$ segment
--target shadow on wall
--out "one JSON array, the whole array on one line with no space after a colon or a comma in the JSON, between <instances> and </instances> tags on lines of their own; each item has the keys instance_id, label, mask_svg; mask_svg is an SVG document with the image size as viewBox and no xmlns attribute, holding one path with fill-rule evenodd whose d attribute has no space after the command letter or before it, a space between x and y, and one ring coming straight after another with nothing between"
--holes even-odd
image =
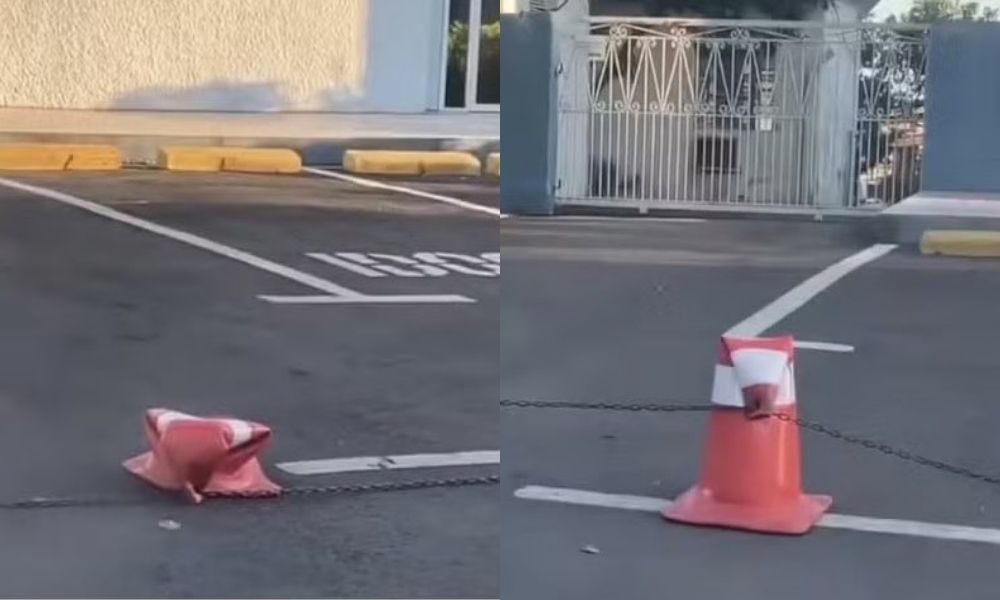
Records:
<instances>
[{"instance_id":1,"label":"shadow on wall","mask_svg":"<svg viewBox=\"0 0 1000 600\"><path fill-rule=\"evenodd\" d=\"M114 109L136 110L213 111L276 112L291 108L289 103L274 83L240 83L221 81L215 81L201 86L186 88L154 87L138 90L118 97L110 107Z\"/></svg>"},{"instance_id":2,"label":"shadow on wall","mask_svg":"<svg viewBox=\"0 0 1000 600\"><path fill-rule=\"evenodd\" d=\"M168 87L151 87L127 93L116 98L108 108L120 110L203 111L236 112L301 112L333 110L345 105L363 106L364 97L356 92L332 88L321 91L311 105L293 102L283 94L276 83L246 83L228 82L219 80L200 86L186 88Z\"/></svg>"}]
</instances>

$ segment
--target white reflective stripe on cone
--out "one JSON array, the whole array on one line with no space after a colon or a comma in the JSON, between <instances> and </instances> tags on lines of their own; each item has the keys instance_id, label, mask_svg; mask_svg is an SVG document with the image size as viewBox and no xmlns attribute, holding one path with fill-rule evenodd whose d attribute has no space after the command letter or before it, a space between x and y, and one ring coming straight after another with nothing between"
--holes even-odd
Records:
<instances>
[{"instance_id":1,"label":"white reflective stripe on cone","mask_svg":"<svg viewBox=\"0 0 1000 600\"><path fill-rule=\"evenodd\" d=\"M794 370L794 363L787 364L783 374L782 381L778 396L775 402L775 406L787 406L797 404Z\"/></svg>"},{"instance_id":2,"label":"white reflective stripe on cone","mask_svg":"<svg viewBox=\"0 0 1000 600\"><path fill-rule=\"evenodd\" d=\"M725 365L716 365L714 371L711 397L710 402L716 405L739 408L745 407L745 397L736 376L736 368ZM775 401L775 406L788 406L796 404L796 397L794 371L794 365L786 364L780 379L781 384L779 390L778 396Z\"/></svg>"},{"instance_id":3,"label":"white reflective stripe on cone","mask_svg":"<svg viewBox=\"0 0 1000 600\"><path fill-rule=\"evenodd\" d=\"M732 352L731 357L735 370L736 378L741 388L745 388L761 384L779 385L782 380L786 366L790 360L787 353L777 350L758 348L743 348Z\"/></svg>"},{"instance_id":4,"label":"white reflective stripe on cone","mask_svg":"<svg viewBox=\"0 0 1000 600\"><path fill-rule=\"evenodd\" d=\"M160 433L164 432L171 422L182 420L202 420L198 417L177 411L169 410L163 410L157 412L154 417L154 420L156 428Z\"/></svg>"},{"instance_id":5,"label":"white reflective stripe on cone","mask_svg":"<svg viewBox=\"0 0 1000 600\"><path fill-rule=\"evenodd\" d=\"M725 365L716 365L713 378L711 403L723 406L742 408L745 404L742 391L737 381L733 367Z\"/></svg>"},{"instance_id":6,"label":"white reflective stripe on cone","mask_svg":"<svg viewBox=\"0 0 1000 600\"><path fill-rule=\"evenodd\" d=\"M230 431L232 438L231 444L235 446L249 441L253 435L253 428L251 424L243 420L226 418L218 419L204 418L177 411L169 410L162 410L155 413L155 426L158 432L163 433L169 427L171 423L178 421L185 421L214 422L225 425Z\"/></svg>"},{"instance_id":7,"label":"white reflective stripe on cone","mask_svg":"<svg viewBox=\"0 0 1000 600\"><path fill-rule=\"evenodd\" d=\"M253 432L253 428L248 422L236 419L218 419L228 426L232 434L232 445L239 445L248 441L251 439Z\"/></svg>"}]
</instances>

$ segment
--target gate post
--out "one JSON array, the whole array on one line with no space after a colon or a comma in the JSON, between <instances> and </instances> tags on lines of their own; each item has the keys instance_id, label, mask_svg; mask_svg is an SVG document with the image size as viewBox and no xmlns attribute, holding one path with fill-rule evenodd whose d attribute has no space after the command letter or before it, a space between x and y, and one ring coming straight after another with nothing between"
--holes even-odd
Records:
<instances>
[{"instance_id":1,"label":"gate post","mask_svg":"<svg viewBox=\"0 0 1000 600\"><path fill-rule=\"evenodd\" d=\"M990 64L1000 53L1000 23L936 23L931 27L926 92L926 143L923 168L923 189L932 192L954 192L979 194L984 198L1000 194L1000 151L997 146L1000 129L1000 72Z\"/></svg>"},{"instance_id":2,"label":"gate post","mask_svg":"<svg viewBox=\"0 0 1000 600\"><path fill-rule=\"evenodd\" d=\"M534 215L551 215L554 211L554 199L556 163L556 77L553 56L553 35L552 16L546 12L525 12L517 15L501 15L501 70L502 75L501 96L502 115L500 144L504 162L501 174L501 210L507 214Z\"/></svg>"},{"instance_id":3,"label":"gate post","mask_svg":"<svg viewBox=\"0 0 1000 600\"><path fill-rule=\"evenodd\" d=\"M1000 71L990 65L1000 51L1000 23L953 22L932 24L928 49L926 97L925 146L921 167L921 191L884 211L882 215L882 239L906 243L917 242L927 229L965 229L1000 231L1000 152L996 138L1000 123L997 101L1000 96Z\"/></svg>"},{"instance_id":4,"label":"gate post","mask_svg":"<svg viewBox=\"0 0 1000 600\"><path fill-rule=\"evenodd\" d=\"M813 182L814 202L816 207L822 209L846 208L851 197L855 167L852 163L853 152L852 147L857 118L857 94L856 85L860 63L860 32L848 25L859 22L857 10L843 2L836 2L837 11L826 11L823 18L826 26L819 30L819 46L818 77L815 102L816 117L814 145L815 175Z\"/></svg>"}]
</instances>

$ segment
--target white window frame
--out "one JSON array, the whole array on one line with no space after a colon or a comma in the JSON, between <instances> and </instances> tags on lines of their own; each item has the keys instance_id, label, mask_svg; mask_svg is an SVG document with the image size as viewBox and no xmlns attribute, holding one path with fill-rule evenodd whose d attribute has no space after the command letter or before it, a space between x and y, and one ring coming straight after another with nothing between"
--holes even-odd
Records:
<instances>
[{"instance_id":1,"label":"white window frame","mask_svg":"<svg viewBox=\"0 0 1000 600\"><path fill-rule=\"evenodd\" d=\"M480 42L482 21L482 0L447 0L443 11L442 36L442 49L441 72L439 92L439 107L441 111L456 112L500 112L500 104L486 104L477 102ZM467 64L465 87L465 107L449 107L445 105L446 101L449 30L450 3L455 1L470 2L469 21L469 34Z\"/></svg>"}]
</instances>

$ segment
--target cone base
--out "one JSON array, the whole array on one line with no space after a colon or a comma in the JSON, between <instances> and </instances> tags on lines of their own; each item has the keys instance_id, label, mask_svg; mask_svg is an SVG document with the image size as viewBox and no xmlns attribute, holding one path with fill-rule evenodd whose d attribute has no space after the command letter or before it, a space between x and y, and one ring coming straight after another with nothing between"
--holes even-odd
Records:
<instances>
[{"instance_id":1,"label":"cone base","mask_svg":"<svg viewBox=\"0 0 1000 600\"><path fill-rule=\"evenodd\" d=\"M203 498L200 492L223 493L231 493L235 495L242 493L264 497L281 495L282 488L267 478L257 460L253 459L247 462L234 471L227 473L215 473L201 490L196 490L190 482L182 481L178 476L151 452L146 452L122 462L123 467L134 475L162 489L174 491L183 491L194 503L200 503Z\"/></svg>"},{"instance_id":2,"label":"cone base","mask_svg":"<svg viewBox=\"0 0 1000 600\"><path fill-rule=\"evenodd\" d=\"M710 491L700 486L695 486L686 492L661 513L667 520L699 525L714 526L777 534L800 535L809 531L832 504L832 497L824 495L801 495L793 501L761 506L727 503L716 500Z\"/></svg>"}]
</instances>

